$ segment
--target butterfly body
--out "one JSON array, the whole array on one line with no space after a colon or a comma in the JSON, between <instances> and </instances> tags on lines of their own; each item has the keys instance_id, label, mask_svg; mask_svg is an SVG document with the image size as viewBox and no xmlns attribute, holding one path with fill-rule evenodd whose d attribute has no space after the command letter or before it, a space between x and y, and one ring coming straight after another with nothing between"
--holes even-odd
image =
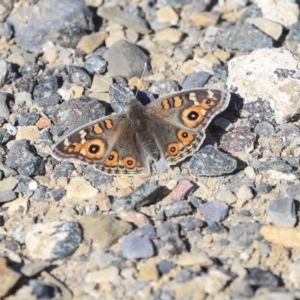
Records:
<instances>
[{"instance_id":1,"label":"butterfly body","mask_svg":"<svg viewBox=\"0 0 300 300\"><path fill-rule=\"evenodd\" d=\"M94 165L99 169L107 173L120 175L124 174L131 175L150 171L152 162L163 158L170 165L174 165L199 149L205 137L205 129L214 117L228 106L230 94L224 90L195 89L179 92L156 99L145 107L136 99L132 99L129 105L127 113L108 116L91 122L73 131L56 144L53 150L53 156L58 159L71 159Z\"/></svg>"}]
</instances>

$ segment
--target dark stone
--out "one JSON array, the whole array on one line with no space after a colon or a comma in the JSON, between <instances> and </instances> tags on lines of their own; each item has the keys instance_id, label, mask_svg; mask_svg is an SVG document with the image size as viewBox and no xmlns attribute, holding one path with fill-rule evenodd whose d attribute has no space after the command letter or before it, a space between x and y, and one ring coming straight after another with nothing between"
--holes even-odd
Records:
<instances>
[{"instance_id":1,"label":"dark stone","mask_svg":"<svg viewBox=\"0 0 300 300\"><path fill-rule=\"evenodd\" d=\"M38 120L39 120L40 116L40 115L34 112L28 112L30 113L24 112L19 112L17 115L17 119L20 126L26 126L35 125Z\"/></svg>"},{"instance_id":2,"label":"dark stone","mask_svg":"<svg viewBox=\"0 0 300 300\"><path fill-rule=\"evenodd\" d=\"M232 157L216 149L212 145L207 145L194 154L190 161L189 166L190 171L192 175L199 176L218 176L226 174L229 174L233 172L237 169L237 161Z\"/></svg>"},{"instance_id":3,"label":"dark stone","mask_svg":"<svg viewBox=\"0 0 300 300\"><path fill-rule=\"evenodd\" d=\"M164 216L168 218L185 215L190 214L194 211L193 210L189 202L190 201L178 201L165 205L161 206L161 207L157 213L158 216L162 217Z\"/></svg>"},{"instance_id":4,"label":"dark stone","mask_svg":"<svg viewBox=\"0 0 300 300\"><path fill-rule=\"evenodd\" d=\"M184 217L184 218L180 220L179 225L180 223L181 228L183 231L187 231L194 230L198 228L204 228L206 225L206 223L200 219L199 219L192 217Z\"/></svg>"},{"instance_id":5,"label":"dark stone","mask_svg":"<svg viewBox=\"0 0 300 300\"><path fill-rule=\"evenodd\" d=\"M74 83L79 86L86 88L90 87L91 83L91 79L90 76L84 68L78 66L70 65L69 68L69 74L70 80L73 84Z\"/></svg>"},{"instance_id":6,"label":"dark stone","mask_svg":"<svg viewBox=\"0 0 300 300\"><path fill-rule=\"evenodd\" d=\"M113 181L113 176L109 175L108 175L96 169L92 166L88 165L84 165L83 167L82 165L82 172L85 177L91 182L94 187L97 187L103 184L105 184L109 183Z\"/></svg>"},{"instance_id":7,"label":"dark stone","mask_svg":"<svg viewBox=\"0 0 300 300\"><path fill-rule=\"evenodd\" d=\"M116 83L115 83L110 86L109 92L110 102L110 103L115 113L123 113L127 112L128 108L128 104L129 104L131 99L135 98L135 96L133 92L128 88Z\"/></svg>"},{"instance_id":8,"label":"dark stone","mask_svg":"<svg viewBox=\"0 0 300 300\"><path fill-rule=\"evenodd\" d=\"M45 168L44 170L45 163L46 162L42 160L42 158L37 156L30 160L29 160L22 164L22 165L20 168L20 173L21 175L30 176L44 175L45 173Z\"/></svg>"},{"instance_id":9,"label":"dark stone","mask_svg":"<svg viewBox=\"0 0 300 300\"><path fill-rule=\"evenodd\" d=\"M227 228L221 224L214 222L213 222L209 225L210 226L206 228L205 232L208 234L223 234L228 232Z\"/></svg>"},{"instance_id":10,"label":"dark stone","mask_svg":"<svg viewBox=\"0 0 300 300\"><path fill-rule=\"evenodd\" d=\"M115 200L113 203L112 208L116 213L119 213L124 210L135 210L145 205L150 204L154 202L157 195L157 193L160 188L156 183L147 180L141 185L128 195Z\"/></svg>"},{"instance_id":11,"label":"dark stone","mask_svg":"<svg viewBox=\"0 0 300 300\"><path fill-rule=\"evenodd\" d=\"M93 14L83 2L70 0L47 0L43 1L39 1L34 5L22 6L15 13L10 15L8 20L14 27L17 43L28 50L28 51L35 52L41 51L43 44L49 40L60 44L65 47L75 48L81 37L87 33L93 31L94 27L93 22Z\"/></svg>"},{"instance_id":12,"label":"dark stone","mask_svg":"<svg viewBox=\"0 0 300 300\"><path fill-rule=\"evenodd\" d=\"M107 66L107 62L99 55L93 55L89 57L88 57L85 62L84 67L89 73L93 75L98 74L102 74L106 72Z\"/></svg>"},{"instance_id":13,"label":"dark stone","mask_svg":"<svg viewBox=\"0 0 300 300\"><path fill-rule=\"evenodd\" d=\"M228 214L229 210L229 206L226 204L222 202L216 201L212 201L201 205L200 210L205 220L209 225L216 222L217 223L224 221Z\"/></svg>"},{"instance_id":14,"label":"dark stone","mask_svg":"<svg viewBox=\"0 0 300 300\"><path fill-rule=\"evenodd\" d=\"M259 268L251 268L249 269L248 270L248 274L245 279L245 280L249 282L251 286L258 287L264 287L273 289L279 286L280 282L280 279L274 274L270 271L266 271Z\"/></svg>"},{"instance_id":15,"label":"dark stone","mask_svg":"<svg viewBox=\"0 0 300 300\"><path fill-rule=\"evenodd\" d=\"M164 260L164 259L158 262L157 267L159 271L162 275L169 273L171 269L175 268L177 266L174 263L167 260Z\"/></svg>"},{"instance_id":16,"label":"dark stone","mask_svg":"<svg viewBox=\"0 0 300 300\"><path fill-rule=\"evenodd\" d=\"M204 202L204 200L200 197L198 197L193 195L189 195L188 197L188 201L190 201L192 205L196 208L200 208L200 207Z\"/></svg>"},{"instance_id":17,"label":"dark stone","mask_svg":"<svg viewBox=\"0 0 300 300\"><path fill-rule=\"evenodd\" d=\"M250 51L263 48L269 48L273 47L273 43L272 38L262 32L253 26L249 24L245 23L246 24L236 24L228 28L219 31L216 36L216 40L217 44L223 48L234 50Z\"/></svg>"},{"instance_id":18,"label":"dark stone","mask_svg":"<svg viewBox=\"0 0 300 300\"><path fill-rule=\"evenodd\" d=\"M179 229L179 224L175 223L171 221L166 221L168 222L165 222L157 228L156 235L156 236L160 238L166 236L173 236L171 235L179 236L180 228Z\"/></svg>"},{"instance_id":19,"label":"dark stone","mask_svg":"<svg viewBox=\"0 0 300 300\"><path fill-rule=\"evenodd\" d=\"M52 196L55 201L60 201L66 194L66 190L64 189L55 189L51 191Z\"/></svg>"},{"instance_id":20,"label":"dark stone","mask_svg":"<svg viewBox=\"0 0 300 300\"><path fill-rule=\"evenodd\" d=\"M61 164L56 166L53 172L53 178L56 179L60 177L65 177L70 178L73 171L75 169L73 164L69 162L61 162Z\"/></svg>"},{"instance_id":21,"label":"dark stone","mask_svg":"<svg viewBox=\"0 0 300 300\"><path fill-rule=\"evenodd\" d=\"M51 299L55 297L56 293L58 293L58 289L51 285L50 285L38 280L31 280L30 279L29 284L32 289L32 294L38 299Z\"/></svg>"},{"instance_id":22,"label":"dark stone","mask_svg":"<svg viewBox=\"0 0 300 300\"><path fill-rule=\"evenodd\" d=\"M10 119L9 118L10 113L8 103L8 94L6 93L0 92L0 117L1 117L6 120ZM1 65L0 68L1 69ZM1 74L1 70L0 71ZM1 82L1 78L0 79ZM0 76L1 77L1 75Z\"/></svg>"},{"instance_id":23,"label":"dark stone","mask_svg":"<svg viewBox=\"0 0 300 300\"><path fill-rule=\"evenodd\" d=\"M260 171L271 170L275 170L284 173L288 174L292 172L293 168L293 167L284 161L279 157L267 157L266 161L260 163L259 169Z\"/></svg>"},{"instance_id":24,"label":"dark stone","mask_svg":"<svg viewBox=\"0 0 300 300\"><path fill-rule=\"evenodd\" d=\"M30 76L34 77L37 76L40 69L40 66L36 63L28 61L24 63L24 65L20 67L18 71L24 76L29 77L27 76L32 77Z\"/></svg>"},{"instance_id":25,"label":"dark stone","mask_svg":"<svg viewBox=\"0 0 300 300\"><path fill-rule=\"evenodd\" d=\"M199 71L201 72L196 72L189 75L185 77L181 84L183 90L191 89L201 87L206 83L211 76L212 75L208 73L203 71Z\"/></svg>"},{"instance_id":26,"label":"dark stone","mask_svg":"<svg viewBox=\"0 0 300 300\"><path fill-rule=\"evenodd\" d=\"M157 95L160 97L164 95L168 95L175 92L179 91L179 86L177 82L173 80L169 79L161 79L161 80L154 82L149 89L149 90L152 94Z\"/></svg>"}]
</instances>

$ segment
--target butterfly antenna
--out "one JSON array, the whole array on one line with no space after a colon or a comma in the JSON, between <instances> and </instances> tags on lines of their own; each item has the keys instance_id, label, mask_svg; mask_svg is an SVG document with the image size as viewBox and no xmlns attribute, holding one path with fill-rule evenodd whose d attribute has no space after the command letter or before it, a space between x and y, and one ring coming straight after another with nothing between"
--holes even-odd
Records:
<instances>
[{"instance_id":1,"label":"butterfly antenna","mask_svg":"<svg viewBox=\"0 0 300 300\"><path fill-rule=\"evenodd\" d=\"M139 80L141 80L144 76L147 66L147 62L145 62L142 74ZM138 93L139 89L137 88L135 96L136 97Z\"/></svg>"},{"instance_id":2,"label":"butterfly antenna","mask_svg":"<svg viewBox=\"0 0 300 300\"><path fill-rule=\"evenodd\" d=\"M110 87L116 90L124 96L128 98L130 98L130 96L119 89L113 85L113 82L112 84L108 82L104 79L101 77L99 78Z\"/></svg>"}]
</instances>

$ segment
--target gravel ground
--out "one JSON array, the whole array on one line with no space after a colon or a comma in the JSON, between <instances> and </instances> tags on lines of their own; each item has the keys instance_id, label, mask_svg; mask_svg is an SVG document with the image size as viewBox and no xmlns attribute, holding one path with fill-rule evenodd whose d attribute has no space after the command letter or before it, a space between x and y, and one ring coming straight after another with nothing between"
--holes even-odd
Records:
<instances>
[{"instance_id":1,"label":"gravel ground","mask_svg":"<svg viewBox=\"0 0 300 300\"><path fill-rule=\"evenodd\" d=\"M224 300L228 299L283 300L300 299L300 232L299 227L300 169L300 36L299 5L293 0L264 1L220 0L124 0L120 1L90 0L3 0L0 4L0 222L0 299L133 299L190 300L195 299ZM167 170L153 169L151 175L115 176L101 172L91 165L65 160L60 162L51 156L53 146L67 133L84 124L113 113L126 113L129 100L135 97L145 105L157 98L177 91L200 87L226 90L232 95L229 106L212 120L206 131L206 137L199 151Z\"/></svg>"}]
</instances>

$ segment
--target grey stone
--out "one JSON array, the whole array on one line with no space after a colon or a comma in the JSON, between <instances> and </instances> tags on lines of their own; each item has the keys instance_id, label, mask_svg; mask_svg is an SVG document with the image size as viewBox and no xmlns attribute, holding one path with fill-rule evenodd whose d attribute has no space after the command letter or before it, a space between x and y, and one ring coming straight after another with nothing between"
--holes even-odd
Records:
<instances>
[{"instance_id":1,"label":"grey stone","mask_svg":"<svg viewBox=\"0 0 300 300\"><path fill-rule=\"evenodd\" d=\"M133 210L138 209L142 206L153 202L157 193L159 189L159 187L156 183L148 181L145 181L145 182L128 195L115 200L113 203L112 208L116 213L119 213L124 210Z\"/></svg>"},{"instance_id":2,"label":"grey stone","mask_svg":"<svg viewBox=\"0 0 300 300\"><path fill-rule=\"evenodd\" d=\"M179 223L181 228L183 231L187 231L194 230L198 228L202 228L206 226L205 222L200 219L199 219L192 217L183 217L185 218L181 219Z\"/></svg>"},{"instance_id":3,"label":"grey stone","mask_svg":"<svg viewBox=\"0 0 300 300\"><path fill-rule=\"evenodd\" d=\"M147 225L138 228L131 233L136 235L145 237L149 239L152 239L156 237L156 229L151 225Z\"/></svg>"},{"instance_id":4,"label":"grey stone","mask_svg":"<svg viewBox=\"0 0 300 300\"><path fill-rule=\"evenodd\" d=\"M189 75L184 78L181 83L182 89L187 90L187 89L191 89L199 87L202 87L208 80L211 76L212 75L208 73L203 71L199 71L201 72L196 72Z\"/></svg>"},{"instance_id":5,"label":"grey stone","mask_svg":"<svg viewBox=\"0 0 300 300\"><path fill-rule=\"evenodd\" d=\"M14 33L13 28L11 24L7 22L3 22L5 23L0 23L0 36L4 37L8 40L10 40L13 36Z\"/></svg>"},{"instance_id":6,"label":"grey stone","mask_svg":"<svg viewBox=\"0 0 300 300\"><path fill-rule=\"evenodd\" d=\"M39 120L40 116L40 115L34 112L19 112L17 115L17 119L20 126L26 126L35 125L38 120Z\"/></svg>"},{"instance_id":7,"label":"grey stone","mask_svg":"<svg viewBox=\"0 0 300 300\"><path fill-rule=\"evenodd\" d=\"M115 83L110 86L109 92L110 102L114 112L119 113L123 113L127 112L129 103L131 99L135 97L134 93L128 88L116 83Z\"/></svg>"},{"instance_id":8,"label":"grey stone","mask_svg":"<svg viewBox=\"0 0 300 300\"><path fill-rule=\"evenodd\" d=\"M104 116L106 111L102 104L96 99L85 96L80 97L71 101L66 101L61 104L57 110L54 115L54 121L56 125L60 125L71 130L82 125L87 123L93 120L95 120Z\"/></svg>"},{"instance_id":9,"label":"grey stone","mask_svg":"<svg viewBox=\"0 0 300 300\"><path fill-rule=\"evenodd\" d=\"M257 124L254 130L255 133L259 135L264 136L273 134L275 130L274 129L273 125L266 121L264 121L262 122Z\"/></svg>"},{"instance_id":10,"label":"grey stone","mask_svg":"<svg viewBox=\"0 0 300 300\"><path fill-rule=\"evenodd\" d=\"M7 94L1 92L0 95L0 117L5 118L3 119L8 120L10 114L8 104ZM1 69L1 65L0 67Z\"/></svg>"},{"instance_id":11,"label":"grey stone","mask_svg":"<svg viewBox=\"0 0 300 300\"><path fill-rule=\"evenodd\" d=\"M212 145L207 145L199 151L193 155L190 161L189 167L191 174L198 176L218 176L226 174L229 174L233 172L237 169L237 161L232 157L216 149Z\"/></svg>"},{"instance_id":12,"label":"grey stone","mask_svg":"<svg viewBox=\"0 0 300 300\"><path fill-rule=\"evenodd\" d=\"M14 27L17 43L28 50L33 52L41 50L44 43L50 40L60 44L65 47L75 48L80 38L88 32L94 30L93 19L93 14L84 3L80 1L64 0L46 0L44 1L39 1L34 5L22 6L13 14L9 16L8 20Z\"/></svg>"},{"instance_id":13,"label":"grey stone","mask_svg":"<svg viewBox=\"0 0 300 300\"><path fill-rule=\"evenodd\" d=\"M107 184L113 181L113 176L109 175L106 174L96 169L93 166L89 165L85 165L87 166L82 166L82 172L85 177L91 182L94 187L97 187L104 184Z\"/></svg>"},{"instance_id":14,"label":"grey stone","mask_svg":"<svg viewBox=\"0 0 300 300\"><path fill-rule=\"evenodd\" d=\"M23 163L21 167L20 165L20 173L21 175L32 176L43 175L45 174L45 170L44 167L45 163L42 159L42 158L37 156Z\"/></svg>"},{"instance_id":15,"label":"grey stone","mask_svg":"<svg viewBox=\"0 0 300 300\"><path fill-rule=\"evenodd\" d=\"M292 123L283 123L285 124L280 124L280 129L282 133L282 134L284 137L292 135L298 135L300 130L299 131L299 127Z\"/></svg>"},{"instance_id":16,"label":"grey stone","mask_svg":"<svg viewBox=\"0 0 300 300\"><path fill-rule=\"evenodd\" d=\"M0 203L8 202L16 199L17 198L17 194L13 191L7 190L9 191L0 191Z\"/></svg>"},{"instance_id":17,"label":"grey stone","mask_svg":"<svg viewBox=\"0 0 300 300\"><path fill-rule=\"evenodd\" d=\"M229 49L236 50L251 51L256 49L265 48L271 48L273 45L272 38L266 35L259 30L252 26L246 23L247 24L236 24L232 26L222 30L220 30L216 36L216 40L217 44L224 48Z\"/></svg>"},{"instance_id":18,"label":"grey stone","mask_svg":"<svg viewBox=\"0 0 300 300\"><path fill-rule=\"evenodd\" d=\"M40 65L34 62L28 61L24 63L24 65L20 67L18 71L24 76L30 76L34 77L37 76L40 70Z\"/></svg>"},{"instance_id":19,"label":"grey stone","mask_svg":"<svg viewBox=\"0 0 300 300\"><path fill-rule=\"evenodd\" d=\"M290 27L289 36L288 36L290 40L294 41L299 43L300 41L300 23L299 21L295 23Z\"/></svg>"},{"instance_id":20,"label":"grey stone","mask_svg":"<svg viewBox=\"0 0 300 300\"><path fill-rule=\"evenodd\" d=\"M268 215L273 223L278 226L290 227L294 227L297 221L296 217L295 204L293 199L289 198L280 197L272 200L269 204L267 208L267 211Z\"/></svg>"},{"instance_id":21,"label":"grey stone","mask_svg":"<svg viewBox=\"0 0 300 300\"><path fill-rule=\"evenodd\" d=\"M56 179L60 177L65 177L70 178L73 171L75 169L73 164L69 162L64 162L63 160L60 165L56 165L53 172L53 178Z\"/></svg>"},{"instance_id":22,"label":"grey stone","mask_svg":"<svg viewBox=\"0 0 300 300\"><path fill-rule=\"evenodd\" d=\"M157 95L160 97L166 95L179 91L179 87L178 83L173 80L169 79L161 79L161 80L154 82L149 89L149 90L152 94Z\"/></svg>"},{"instance_id":23,"label":"grey stone","mask_svg":"<svg viewBox=\"0 0 300 300\"><path fill-rule=\"evenodd\" d=\"M279 157L268 157L266 160L266 161L260 163L259 170L275 170L284 173L288 174L292 172L293 168L293 167L284 161Z\"/></svg>"},{"instance_id":24,"label":"grey stone","mask_svg":"<svg viewBox=\"0 0 300 300\"><path fill-rule=\"evenodd\" d=\"M168 222L165 222L157 228L156 236L160 238L166 236L179 236L180 229L178 223L175 223L171 221L166 221Z\"/></svg>"},{"instance_id":25,"label":"grey stone","mask_svg":"<svg viewBox=\"0 0 300 300\"><path fill-rule=\"evenodd\" d=\"M154 254L154 247L151 241L148 239L144 237L139 237L135 235L132 234L127 236L123 237L122 242L122 253L123 257L130 259L148 258L153 256Z\"/></svg>"},{"instance_id":26,"label":"grey stone","mask_svg":"<svg viewBox=\"0 0 300 300\"><path fill-rule=\"evenodd\" d=\"M180 270L178 274L176 275L175 280L176 282L181 283L189 281L194 277L195 277L195 273L190 270L190 269L185 268L181 270Z\"/></svg>"},{"instance_id":27,"label":"grey stone","mask_svg":"<svg viewBox=\"0 0 300 300\"><path fill-rule=\"evenodd\" d=\"M185 215L192 213L193 210L189 202L190 201L178 201L165 205L161 206L160 210L157 213L158 215L165 216L168 218Z\"/></svg>"},{"instance_id":28,"label":"grey stone","mask_svg":"<svg viewBox=\"0 0 300 300\"><path fill-rule=\"evenodd\" d=\"M157 267L159 271L162 275L169 273L171 269L175 268L177 266L174 263L164 259L158 262Z\"/></svg>"},{"instance_id":29,"label":"grey stone","mask_svg":"<svg viewBox=\"0 0 300 300\"><path fill-rule=\"evenodd\" d=\"M75 84L82 87L87 88L91 86L91 78L90 76L84 68L78 66L70 65L68 69L69 73L70 81Z\"/></svg>"},{"instance_id":30,"label":"grey stone","mask_svg":"<svg viewBox=\"0 0 300 300\"><path fill-rule=\"evenodd\" d=\"M205 221L209 224L216 222L218 223L224 221L228 214L229 210L229 206L226 204L221 202L215 201L211 201L200 206L200 210L204 217Z\"/></svg>"},{"instance_id":31,"label":"grey stone","mask_svg":"<svg viewBox=\"0 0 300 300\"><path fill-rule=\"evenodd\" d=\"M124 40L120 40L112 45L103 55L104 59L108 62L108 70L111 76L118 76L120 75L128 79L135 77L140 78L145 68L145 63L148 66L149 58L138 46L134 44ZM149 70L146 66L145 76L151 75ZM122 59L119 58L122 57Z\"/></svg>"},{"instance_id":32,"label":"grey stone","mask_svg":"<svg viewBox=\"0 0 300 300\"><path fill-rule=\"evenodd\" d=\"M256 223L242 223L244 224L239 224L231 227L230 229L229 236L230 241L236 245L242 248L246 248L250 246L252 244L254 240L262 240L264 237L260 234L260 230L262 226L262 224Z\"/></svg>"},{"instance_id":33,"label":"grey stone","mask_svg":"<svg viewBox=\"0 0 300 300\"><path fill-rule=\"evenodd\" d=\"M295 185L290 185L285 188L285 192L287 196L295 200L300 201L300 184L293 184Z\"/></svg>"},{"instance_id":34,"label":"grey stone","mask_svg":"<svg viewBox=\"0 0 300 300\"><path fill-rule=\"evenodd\" d=\"M259 268L248 268L248 273L245 279L252 286L270 288L274 289L275 288L279 286L280 282L280 278L274 274L270 271L266 271Z\"/></svg>"},{"instance_id":35,"label":"grey stone","mask_svg":"<svg viewBox=\"0 0 300 300\"><path fill-rule=\"evenodd\" d=\"M97 74L101 74L105 72L106 72L107 66L107 62L99 55L93 55L89 57L88 57L85 62L84 67L89 73L93 75Z\"/></svg>"}]
</instances>

